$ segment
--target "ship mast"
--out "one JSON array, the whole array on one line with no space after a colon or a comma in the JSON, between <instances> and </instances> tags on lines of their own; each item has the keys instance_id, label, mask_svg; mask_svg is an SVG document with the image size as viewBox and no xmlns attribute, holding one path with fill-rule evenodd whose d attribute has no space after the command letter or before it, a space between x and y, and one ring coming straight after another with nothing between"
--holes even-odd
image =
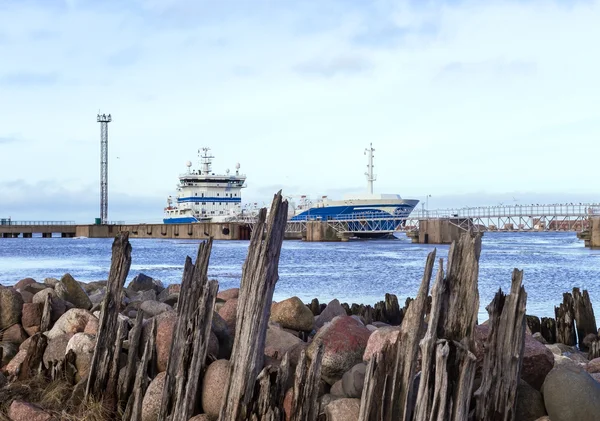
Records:
<instances>
[{"instance_id":1,"label":"ship mast","mask_svg":"<svg viewBox=\"0 0 600 421\"><path fill-rule=\"evenodd\" d=\"M210 148L206 147L205 147L203 148L202 149L203 153L204 154L199 157L201 158L201 174L206 175L210 175L211 171L211 160L215 157L210 155L209 154ZM198 152L200 156L200 154L200 149Z\"/></svg>"},{"instance_id":2,"label":"ship mast","mask_svg":"<svg viewBox=\"0 0 600 421\"><path fill-rule=\"evenodd\" d=\"M374 166L373 163L374 154L373 154L375 150L372 146L372 143L370 143L370 147L369 149L365 149L365 154L366 156L368 152L368 163L367 167L368 171L365 174L367 177L368 186L368 190L369 194L373 194L373 182L376 181L376 175L374 175L373 170Z\"/></svg>"}]
</instances>

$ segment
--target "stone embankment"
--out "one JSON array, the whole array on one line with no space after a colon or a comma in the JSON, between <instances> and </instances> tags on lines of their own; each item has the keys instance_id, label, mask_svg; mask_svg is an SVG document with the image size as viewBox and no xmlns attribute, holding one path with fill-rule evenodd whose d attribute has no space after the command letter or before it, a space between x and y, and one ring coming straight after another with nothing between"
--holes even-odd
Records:
<instances>
[{"instance_id":1,"label":"stone embankment","mask_svg":"<svg viewBox=\"0 0 600 421\"><path fill-rule=\"evenodd\" d=\"M22 279L11 287L0 287L0 350L2 371L0 375L0 411L12 421L32 420L71 419L64 408L75 408L85 387L96 342L101 304L106 294L106 281L82 283L67 274L59 280L51 278L38 282L30 278ZM303 350L312 358L318 342L324 344L319 391L319 417L333 421L358 419L367 362L387 345L396 342L402 329L402 320L411 300L401 309L394 295L389 294L374 307L342 303L335 299L326 305L315 300L306 304L296 297L273 303L264 348L265 364L280 364L284 355L288 355L291 366L295 369ZM541 335L539 318L528 316L528 330L525 339L515 421L558 420L600 420L600 358L588 359L588 354L579 350L599 340L598 335L586 335L586 345L575 346L549 342ZM156 365L148 371L154 374L143 397L141 421L154 421L158 419L166 368L178 315L176 309L179 298L180 285L163 286L161 282L139 273L127 287L119 309L119 318L126 321L131 329L140 312L144 321L142 335L154 334ZM238 288L218 292L213 316L208 351L208 365L202 381L201 404L202 414L194 416L192 420L216 420L219 414L234 341L239 293ZM24 362L30 358L32 336L40 332L48 339L40 362L47 370L63 362L71 350L74 354L72 365L74 375L61 409L43 399L28 403L33 394L37 400L42 392L34 392L30 398L22 389ZM475 328L475 354L477 358L477 371L481 371L490 327L485 322ZM120 357L121 381L127 364L128 342L126 335ZM44 308L48 295L51 303L50 323L44 330L41 326ZM293 379L289 379L283 407L288 411L292 398ZM156 320L156 331L152 334L149 327ZM49 387L50 383L38 387Z\"/></svg>"}]
</instances>

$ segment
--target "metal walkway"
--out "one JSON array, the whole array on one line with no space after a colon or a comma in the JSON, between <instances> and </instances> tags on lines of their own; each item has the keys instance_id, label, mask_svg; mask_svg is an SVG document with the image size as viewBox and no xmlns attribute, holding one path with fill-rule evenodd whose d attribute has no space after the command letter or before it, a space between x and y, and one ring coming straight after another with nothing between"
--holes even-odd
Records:
<instances>
[{"instance_id":1,"label":"metal walkway","mask_svg":"<svg viewBox=\"0 0 600 421\"><path fill-rule=\"evenodd\" d=\"M600 204L586 204L515 205L507 206L472 207L438 210L414 210L409 217L381 217L381 214L359 213L340 216L325 220L318 218L307 218L303 220L288 221L286 228L286 233L299 233L306 232L306 224L310 221L324 221L339 234L386 233L418 231L420 222L425 221L446 220L464 230L471 230L475 232L492 231L510 232L519 231L541 232L546 231L572 231L579 232L588 228L588 217L600 214ZM253 228L256 219L249 217L245 217L236 221L249 224Z\"/></svg>"}]
</instances>

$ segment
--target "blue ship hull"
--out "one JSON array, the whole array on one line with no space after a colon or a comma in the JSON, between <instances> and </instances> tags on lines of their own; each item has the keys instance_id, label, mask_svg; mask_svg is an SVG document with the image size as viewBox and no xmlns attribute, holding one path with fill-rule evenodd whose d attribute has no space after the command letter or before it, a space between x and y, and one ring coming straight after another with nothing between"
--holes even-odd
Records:
<instances>
[{"instance_id":1,"label":"blue ship hull","mask_svg":"<svg viewBox=\"0 0 600 421\"><path fill-rule=\"evenodd\" d=\"M192 217L180 217L178 218L164 218L163 221L164 224L177 224L194 223L199 222L196 218Z\"/></svg>"},{"instance_id":2,"label":"blue ship hull","mask_svg":"<svg viewBox=\"0 0 600 421\"><path fill-rule=\"evenodd\" d=\"M309 209L291 218L291 221L318 220L344 220L351 219L355 217L380 218L400 218L407 217L415 207L407 204L393 204L387 205L365 205L343 206L335 206L317 207ZM385 208L385 211L380 208Z\"/></svg>"}]
</instances>

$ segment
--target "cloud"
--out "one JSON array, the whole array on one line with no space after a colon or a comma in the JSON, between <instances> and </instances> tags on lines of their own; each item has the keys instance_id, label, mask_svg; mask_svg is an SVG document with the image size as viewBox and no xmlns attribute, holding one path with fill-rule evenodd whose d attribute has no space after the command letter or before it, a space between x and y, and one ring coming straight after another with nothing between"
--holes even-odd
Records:
<instances>
[{"instance_id":1,"label":"cloud","mask_svg":"<svg viewBox=\"0 0 600 421\"><path fill-rule=\"evenodd\" d=\"M0 144L5 144L14 143L21 140L16 136L0 136Z\"/></svg>"},{"instance_id":2,"label":"cloud","mask_svg":"<svg viewBox=\"0 0 600 421\"><path fill-rule=\"evenodd\" d=\"M315 59L294 65L294 71L300 74L307 75L315 75L329 78L341 75L349 76L367 72L373 67L372 63L364 57L356 56L340 56L330 59Z\"/></svg>"},{"instance_id":3,"label":"cloud","mask_svg":"<svg viewBox=\"0 0 600 421\"><path fill-rule=\"evenodd\" d=\"M531 61L515 60L508 61L503 59L496 59L477 62L465 62L453 61L443 66L438 75L438 77L472 76L477 75L489 75L497 77L508 76L527 76L534 75L537 71L537 67L536 63Z\"/></svg>"},{"instance_id":4,"label":"cloud","mask_svg":"<svg viewBox=\"0 0 600 421\"><path fill-rule=\"evenodd\" d=\"M28 87L51 86L56 85L59 81L59 76L55 73L42 73L22 71L20 72L10 73L0 76L0 85L4 85L16 87Z\"/></svg>"}]
</instances>

